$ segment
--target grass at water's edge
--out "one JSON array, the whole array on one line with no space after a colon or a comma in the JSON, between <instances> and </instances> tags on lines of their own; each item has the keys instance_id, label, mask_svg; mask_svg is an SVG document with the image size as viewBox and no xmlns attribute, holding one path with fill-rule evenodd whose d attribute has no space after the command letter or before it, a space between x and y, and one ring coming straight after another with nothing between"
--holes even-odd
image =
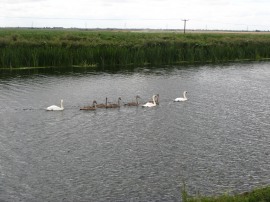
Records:
<instances>
[{"instance_id":1,"label":"grass at water's edge","mask_svg":"<svg viewBox=\"0 0 270 202\"><path fill-rule=\"evenodd\" d=\"M83 67L87 68L113 66L120 66L129 69L135 66L171 64L232 62L230 61L260 60L270 58L270 34L245 34L221 33L217 34L205 33L199 33L185 34L173 32L159 32L153 33L122 31L99 31L67 30L29 29L0 29L0 68L18 68L27 67L36 68L45 67L61 67L65 66L72 67Z\"/></svg>"},{"instance_id":2,"label":"grass at water's edge","mask_svg":"<svg viewBox=\"0 0 270 202\"><path fill-rule=\"evenodd\" d=\"M182 190L182 201L185 202L270 202L270 186L254 189L253 191L235 195L230 195L226 194L219 196L205 197L207 196L200 196L192 197L188 195L186 190L184 185L184 187Z\"/></svg>"}]
</instances>

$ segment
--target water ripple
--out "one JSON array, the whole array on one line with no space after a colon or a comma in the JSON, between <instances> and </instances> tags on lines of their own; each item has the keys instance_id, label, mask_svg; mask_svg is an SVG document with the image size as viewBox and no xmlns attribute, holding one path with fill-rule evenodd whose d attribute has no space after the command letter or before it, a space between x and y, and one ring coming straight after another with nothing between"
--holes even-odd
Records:
<instances>
[{"instance_id":1,"label":"water ripple","mask_svg":"<svg viewBox=\"0 0 270 202\"><path fill-rule=\"evenodd\" d=\"M90 73L59 75L35 75L0 78L0 160L1 200L8 201L128 201L181 201L180 189L184 181L190 193L213 194L228 192L245 192L255 187L269 184L270 157L269 142L269 98L269 63L256 63L213 67L207 66L185 68L175 67L168 70L164 69L115 74L96 74ZM116 102L119 95L125 103L132 100L140 94L142 103L151 99L152 95L160 93L160 105L154 108L130 107L122 107L118 109L98 109L94 111L80 111L79 107L91 104L94 99L101 103L108 97L110 102ZM60 104L60 99L64 99L65 111L55 112L48 112L44 109L51 104ZM188 91L188 102L173 102L174 98L181 96L184 90Z\"/></svg>"}]
</instances>

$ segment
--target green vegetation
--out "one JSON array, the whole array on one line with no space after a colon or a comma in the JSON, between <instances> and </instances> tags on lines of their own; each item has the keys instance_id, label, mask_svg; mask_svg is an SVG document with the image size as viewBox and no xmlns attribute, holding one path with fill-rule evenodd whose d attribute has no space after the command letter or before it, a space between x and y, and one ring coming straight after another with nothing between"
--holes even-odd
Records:
<instances>
[{"instance_id":1,"label":"green vegetation","mask_svg":"<svg viewBox=\"0 0 270 202\"><path fill-rule=\"evenodd\" d=\"M270 58L270 34L210 33L197 33L187 34L172 32L142 32L118 31L69 30L36 29L0 29L0 68L40 67L73 67L77 66L90 68L97 67L111 66L132 67L147 65L177 64L188 63L225 62L243 60L258 60Z\"/></svg>"},{"instance_id":2,"label":"green vegetation","mask_svg":"<svg viewBox=\"0 0 270 202\"><path fill-rule=\"evenodd\" d=\"M187 192L186 191L182 191L182 196L183 202L269 202L270 200L270 187L268 186L269 187L259 188L254 190L250 192L246 192L242 194L234 195L233 196L231 195L225 194L221 196L209 197L197 196L199 197L191 197L187 196Z\"/></svg>"}]
</instances>

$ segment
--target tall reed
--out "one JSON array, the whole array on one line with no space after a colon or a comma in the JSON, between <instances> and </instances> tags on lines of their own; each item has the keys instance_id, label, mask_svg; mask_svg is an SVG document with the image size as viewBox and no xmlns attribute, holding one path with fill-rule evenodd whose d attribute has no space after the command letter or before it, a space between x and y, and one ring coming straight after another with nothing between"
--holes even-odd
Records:
<instances>
[{"instance_id":1,"label":"tall reed","mask_svg":"<svg viewBox=\"0 0 270 202\"><path fill-rule=\"evenodd\" d=\"M270 58L270 34L187 34L185 35L177 33L144 33L101 31L58 30L49 30L43 29L39 30L23 29L0 29L0 68L36 67L61 66L99 66L103 67L108 66L120 66L127 67L146 65L172 64L202 62L222 62L238 60L258 60L266 58Z\"/></svg>"}]
</instances>

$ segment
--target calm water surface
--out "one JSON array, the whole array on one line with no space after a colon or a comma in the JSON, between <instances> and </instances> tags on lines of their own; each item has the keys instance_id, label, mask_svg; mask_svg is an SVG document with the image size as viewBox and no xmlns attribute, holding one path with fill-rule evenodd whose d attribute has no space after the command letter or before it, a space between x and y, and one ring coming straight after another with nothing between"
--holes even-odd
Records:
<instances>
[{"instance_id":1,"label":"calm water surface","mask_svg":"<svg viewBox=\"0 0 270 202\"><path fill-rule=\"evenodd\" d=\"M188 192L193 195L197 193L208 195L244 192L270 183L270 62L257 63L191 67L167 67L155 69L140 69L130 72L107 73L93 72L82 72L18 74L0 76L0 201L7 201L181 201L181 187L186 183ZM91 104L94 99L103 104L107 96L111 102L116 102L119 95L124 103L133 100L136 94L141 96L141 102L146 102L156 93L160 93L160 105L154 108L130 107L122 107L118 109L99 109L95 111L79 111L80 107ZM65 110L61 112L48 112L43 109L53 104L60 105L60 99L64 99ZM173 99L181 96L184 90L188 91L188 102L174 103Z\"/></svg>"}]
</instances>

